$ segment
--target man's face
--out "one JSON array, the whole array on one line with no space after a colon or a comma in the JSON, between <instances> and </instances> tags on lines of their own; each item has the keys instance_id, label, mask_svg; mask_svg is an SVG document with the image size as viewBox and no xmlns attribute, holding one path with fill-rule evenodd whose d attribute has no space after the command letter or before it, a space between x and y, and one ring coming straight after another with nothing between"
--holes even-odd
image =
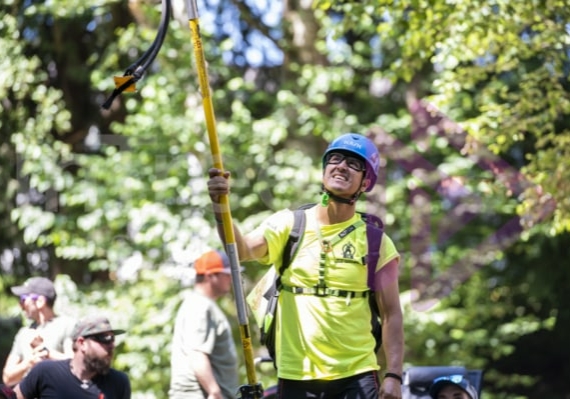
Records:
<instances>
[{"instance_id":1,"label":"man's face","mask_svg":"<svg viewBox=\"0 0 570 399\"><path fill-rule=\"evenodd\" d=\"M325 159L325 166L323 176L323 183L326 189L341 197L349 197L358 191L364 191L370 181L363 179L366 168L365 162L359 158L346 153L336 152L331 152Z\"/></svg>"},{"instance_id":2,"label":"man's face","mask_svg":"<svg viewBox=\"0 0 570 399\"><path fill-rule=\"evenodd\" d=\"M453 385L447 385L441 389L437 396L437 399L471 399L471 397L464 391L458 387Z\"/></svg>"},{"instance_id":3,"label":"man's face","mask_svg":"<svg viewBox=\"0 0 570 399\"><path fill-rule=\"evenodd\" d=\"M27 318L35 321L39 321L39 309L45 305L45 297L35 294L25 294L20 296L20 305Z\"/></svg>"},{"instance_id":4,"label":"man's face","mask_svg":"<svg viewBox=\"0 0 570 399\"><path fill-rule=\"evenodd\" d=\"M230 292L232 285L232 279L230 271L225 271L223 272L215 273L208 275L212 285L212 288L216 297L220 297Z\"/></svg>"},{"instance_id":5,"label":"man's face","mask_svg":"<svg viewBox=\"0 0 570 399\"><path fill-rule=\"evenodd\" d=\"M80 343L83 356L83 361L86 369L97 374L106 374L110 368L113 356L115 345L114 341L115 339L113 332L107 332L79 338L82 342Z\"/></svg>"}]
</instances>

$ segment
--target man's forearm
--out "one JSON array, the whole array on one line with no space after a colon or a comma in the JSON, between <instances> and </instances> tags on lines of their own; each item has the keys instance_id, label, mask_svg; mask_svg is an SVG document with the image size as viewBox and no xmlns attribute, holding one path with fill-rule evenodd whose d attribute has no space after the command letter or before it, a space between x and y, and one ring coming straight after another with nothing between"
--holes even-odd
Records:
<instances>
[{"instance_id":1,"label":"man's forearm","mask_svg":"<svg viewBox=\"0 0 570 399\"><path fill-rule=\"evenodd\" d=\"M250 242L245 238L236 224L232 222L234 241L239 257L239 261L242 262L258 259L267 251L266 245L258 245L263 243L259 240L254 240L253 246L250 246ZM216 214L217 231L223 243L226 244L226 240L224 226L221 222L221 214Z\"/></svg>"},{"instance_id":2,"label":"man's forearm","mask_svg":"<svg viewBox=\"0 0 570 399\"><path fill-rule=\"evenodd\" d=\"M386 372L396 373L401 376L403 372L404 339L403 326L403 317L401 313L399 313L385 317L383 321L382 332L383 336L382 345L384 349L386 365Z\"/></svg>"},{"instance_id":3,"label":"man's forearm","mask_svg":"<svg viewBox=\"0 0 570 399\"><path fill-rule=\"evenodd\" d=\"M17 385L14 389L14 393L16 394L16 398L19 399L26 399L23 395L19 387L19 385Z\"/></svg>"},{"instance_id":4,"label":"man's forearm","mask_svg":"<svg viewBox=\"0 0 570 399\"><path fill-rule=\"evenodd\" d=\"M209 357L205 354L200 352L194 352L195 359L194 360L194 368L197 380L200 385L208 395L220 395L220 389L219 385L214 376L211 365Z\"/></svg>"},{"instance_id":5,"label":"man's forearm","mask_svg":"<svg viewBox=\"0 0 570 399\"><path fill-rule=\"evenodd\" d=\"M13 386L20 382L31 367L32 367L33 363L26 360L19 361L19 363L8 365L4 368L3 375L3 380L5 384L9 386Z\"/></svg>"}]
</instances>

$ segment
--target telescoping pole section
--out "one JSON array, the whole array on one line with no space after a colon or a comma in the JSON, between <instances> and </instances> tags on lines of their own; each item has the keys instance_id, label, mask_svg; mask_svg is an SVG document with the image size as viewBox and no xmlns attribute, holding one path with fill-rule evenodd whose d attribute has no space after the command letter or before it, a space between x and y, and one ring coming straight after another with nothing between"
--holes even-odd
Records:
<instances>
[{"instance_id":1,"label":"telescoping pole section","mask_svg":"<svg viewBox=\"0 0 570 399\"><path fill-rule=\"evenodd\" d=\"M239 398L246 399L262 398L263 390L256 377L251 336L249 328L238 255L233 228L228 196L224 195L220 200L221 212L226 245L226 251L231 264L232 281L235 298L247 376L249 385L244 385L239 388ZM215 168L223 171L223 165L216 128L213 104L210 92L209 82L199 26L199 14L195 0L186 0L190 30L191 32L198 75L211 151Z\"/></svg>"}]
</instances>

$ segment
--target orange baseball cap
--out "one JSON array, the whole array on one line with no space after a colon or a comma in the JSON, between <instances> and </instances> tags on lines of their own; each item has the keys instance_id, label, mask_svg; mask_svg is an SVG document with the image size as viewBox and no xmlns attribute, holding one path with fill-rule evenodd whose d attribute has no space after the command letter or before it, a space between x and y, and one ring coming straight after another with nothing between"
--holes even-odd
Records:
<instances>
[{"instance_id":1,"label":"orange baseball cap","mask_svg":"<svg viewBox=\"0 0 570 399\"><path fill-rule=\"evenodd\" d=\"M212 250L204 254L194 262L194 267L196 271L196 274L201 275L219 273L224 273L231 274L231 270L229 258L225 252L217 250Z\"/></svg>"}]
</instances>

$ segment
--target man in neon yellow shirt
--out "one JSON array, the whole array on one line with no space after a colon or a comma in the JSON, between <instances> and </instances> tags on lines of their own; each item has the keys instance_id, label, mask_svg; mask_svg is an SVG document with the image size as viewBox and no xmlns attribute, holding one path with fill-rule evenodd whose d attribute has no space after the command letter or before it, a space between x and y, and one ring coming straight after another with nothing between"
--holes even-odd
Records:
<instances>
[{"instance_id":1,"label":"man in neon yellow shirt","mask_svg":"<svg viewBox=\"0 0 570 399\"><path fill-rule=\"evenodd\" d=\"M378 380L378 364L374 349L375 341L370 331L370 308L368 303L367 268L364 260L368 252L365 226L356 210L356 202L362 193L370 191L376 182L379 165L379 154L374 144L362 135L347 133L332 142L323 155L322 199L320 205L305 210L306 226L298 251L281 277L283 286L279 300L276 329L276 361L278 373L278 398L295 399L311 398L328 399L388 399L401 398L401 380L404 342L402 313L399 298L398 273L399 255L391 239L384 233L375 275L376 298L382 316L383 348L386 361L386 373L381 385ZM256 260L264 264L273 264L279 270L285 244L293 225L293 211L283 210L272 215L251 233L243 236L234 223L236 245L241 261ZM218 225L221 220L220 196L229 193L229 173L214 168L209 171L208 187ZM219 234L224 236L220 225Z\"/></svg>"}]
</instances>

